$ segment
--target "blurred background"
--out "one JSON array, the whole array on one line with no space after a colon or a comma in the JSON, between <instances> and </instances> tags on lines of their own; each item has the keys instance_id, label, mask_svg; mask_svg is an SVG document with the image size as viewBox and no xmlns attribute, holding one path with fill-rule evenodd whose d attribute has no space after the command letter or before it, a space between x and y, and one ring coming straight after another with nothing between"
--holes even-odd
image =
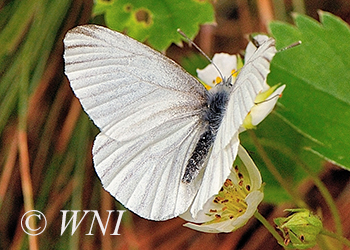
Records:
<instances>
[{"instance_id":1,"label":"blurred background","mask_svg":"<svg viewBox=\"0 0 350 250\"><path fill-rule=\"evenodd\" d=\"M264 227L255 219L251 219L247 225L233 233L227 234L210 234L200 233L183 227L184 221L178 218L162 222L154 222L143 219L128 211L124 213L118 236L110 236L118 219L116 212L112 217L107 232L103 235L95 222L93 235L85 235L89 232L92 217L84 221L72 236L69 229L61 236L61 210L98 210L104 222L107 216L106 210L125 209L104 191L92 165L91 149L94 136L99 132L82 110L79 102L75 97L63 72L63 38L66 32L75 26L93 21L100 22L98 17L92 17L93 1L81 0L28 0L24 1L18 0L9 1L3 0L0 4L0 195L0 249L216 249L282 249ZM350 23L350 0L218 0L213 3L215 10L216 25L203 25L194 41L210 56L217 52L240 53L247 45L247 35L256 32L268 33L267 23L273 19L293 23L291 13L296 12L308 15L318 20L317 10L329 11ZM350 207L349 173L325 161L320 177L330 191L343 219L343 230L349 239L350 233L350 222L348 218ZM36 237L30 237L22 231L20 219L24 212L34 209L44 212L47 219L47 227L44 233ZM324 224L330 231L335 229L327 207L311 180L305 180L297 188L304 196L309 205L314 208L322 207ZM290 204L274 205L262 202L258 210L272 222L272 218L284 215L283 210ZM167 50L167 55L180 63L186 64L186 57L194 51L185 44L183 48L173 45Z\"/></svg>"}]
</instances>

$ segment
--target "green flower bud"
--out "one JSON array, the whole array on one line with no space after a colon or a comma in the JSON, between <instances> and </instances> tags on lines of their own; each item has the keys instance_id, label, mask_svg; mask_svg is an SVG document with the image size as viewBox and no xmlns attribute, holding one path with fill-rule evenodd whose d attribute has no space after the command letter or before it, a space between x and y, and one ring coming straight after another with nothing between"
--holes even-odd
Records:
<instances>
[{"instance_id":1,"label":"green flower bud","mask_svg":"<svg viewBox=\"0 0 350 250\"><path fill-rule=\"evenodd\" d=\"M289 248L305 249L313 247L316 243L316 239L323 227L322 222L318 216L313 214L307 209L287 209L284 211L293 212L293 214L286 218L282 217L274 219L274 221L277 226L282 232L285 240L284 241L285 246Z\"/></svg>"}]
</instances>

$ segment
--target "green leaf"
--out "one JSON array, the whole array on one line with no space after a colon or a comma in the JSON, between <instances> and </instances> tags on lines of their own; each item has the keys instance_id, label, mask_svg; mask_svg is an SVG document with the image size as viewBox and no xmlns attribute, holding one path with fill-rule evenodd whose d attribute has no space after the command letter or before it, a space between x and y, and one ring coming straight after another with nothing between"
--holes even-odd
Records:
<instances>
[{"instance_id":1,"label":"green leaf","mask_svg":"<svg viewBox=\"0 0 350 250\"><path fill-rule=\"evenodd\" d=\"M294 15L296 26L277 22L270 23L271 32L276 39L277 48L282 48L301 39L302 45L281 52L276 55L271 65L271 72L268 79L270 86L280 82L287 85L280 102L283 107L278 110L278 115L285 121L306 137L315 142L304 146L304 148L320 156L345 168L350 170L350 159L349 155L350 141L350 45L350 30L348 25L336 16L326 12L319 12L321 23L303 15Z\"/></svg>"},{"instance_id":2,"label":"green leaf","mask_svg":"<svg viewBox=\"0 0 350 250\"><path fill-rule=\"evenodd\" d=\"M124 0L116 0L108 2L102 0L98 0L94 8L94 14L104 14L107 26L114 30L126 32L129 36L134 38L139 41L143 42L147 40L147 43L154 48L163 51L172 43L180 44L181 37L177 32L178 27L192 39L198 33L200 24L209 23L214 22L214 11L212 6L208 1L192 0L176 0L178 1L166 0L161 1L155 0L136 0L132 1Z\"/></svg>"},{"instance_id":3,"label":"green leaf","mask_svg":"<svg viewBox=\"0 0 350 250\"><path fill-rule=\"evenodd\" d=\"M181 64L180 64L187 72L196 77L197 77L197 69L202 69L206 67L209 63L209 62L202 54L196 53L191 53L190 55L186 56L181 59Z\"/></svg>"}]
</instances>

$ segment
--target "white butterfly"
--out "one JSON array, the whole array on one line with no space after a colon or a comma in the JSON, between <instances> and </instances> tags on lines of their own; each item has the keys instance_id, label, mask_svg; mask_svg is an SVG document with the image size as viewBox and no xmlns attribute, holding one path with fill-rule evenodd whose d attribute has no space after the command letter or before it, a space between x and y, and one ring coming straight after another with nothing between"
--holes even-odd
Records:
<instances>
[{"instance_id":1,"label":"white butterfly","mask_svg":"<svg viewBox=\"0 0 350 250\"><path fill-rule=\"evenodd\" d=\"M68 32L64 40L65 46L65 72L69 79L74 93L79 99L84 109L101 131L96 137L93 149L93 158L96 171L102 182L105 189L126 207L144 218L155 220L166 220L182 214L191 206L191 212L194 216L213 195L217 194L230 173L239 146L238 131L248 113L254 105L255 98L262 89L266 77L269 71L270 62L276 52L275 41L271 38L262 41L254 54L249 57L232 86L229 78L208 91L196 79L171 60L150 48L120 33L95 25L86 25L77 27Z\"/></svg>"}]
</instances>

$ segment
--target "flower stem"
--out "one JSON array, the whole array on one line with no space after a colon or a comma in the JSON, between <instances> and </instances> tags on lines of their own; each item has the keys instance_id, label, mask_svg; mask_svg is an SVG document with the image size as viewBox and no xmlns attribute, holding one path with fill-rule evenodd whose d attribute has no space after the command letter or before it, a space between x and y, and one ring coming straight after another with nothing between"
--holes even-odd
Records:
<instances>
[{"instance_id":1,"label":"flower stem","mask_svg":"<svg viewBox=\"0 0 350 250\"><path fill-rule=\"evenodd\" d=\"M279 144L275 142L273 144L267 143L269 142L264 141L264 145L266 145L282 152L283 154L291 159L296 162L296 165L300 166L310 177L313 181L315 185L319 190L324 199L328 206L333 217L336 230L337 234L341 235L342 237L343 233L341 221L340 217L339 212L336 206L333 198L329 191L322 181L320 179L316 173L301 159L291 150L283 145Z\"/></svg>"},{"instance_id":2,"label":"flower stem","mask_svg":"<svg viewBox=\"0 0 350 250\"><path fill-rule=\"evenodd\" d=\"M307 165L299 159L297 158L297 162L303 169L312 179L315 185L319 190L330 210L334 220L336 231L339 236L343 235L342 225L338 209L337 209L336 205L332 196L327 188L317 175L316 176Z\"/></svg>"},{"instance_id":3,"label":"flower stem","mask_svg":"<svg viewBox=\"0 0 350 250\"><path fill-rule=\"evenodd\" d=\"M339 235L336 233L331 232L327 230L323 229L320 233L320 234L325 235L332 238L336 239L343 244L348 247L350 247L350 241L344 237L340 235Z\"/></svg>"},{"instance_id":4,"label":"flower stem","mask_svg":"<svg viewBox=\"0 0 350 250\"><path fill-rule=\"evenodd\" d=\"M292 198L294 202L298 207L302 207L306 208L308 207L305 202L301 199L300 200L299 196L292 187L282 176L275 167L265 151L263 147L259 141L254 131L250 130L248 130L248 132L253 141L255 146L256 146L257 150L265 163L267 168L284 189L285 189Z\"/></svg>"},{"instance_id":5,"label":"flower stem","mask_svg":"<svg viewBox=\"0 0 350 250\"><path fill-rule=\"evenodd\" d=\"M264 226L274 237L281 246L284 246L284 241L283 239L278 233L272 225L266 220L264 216L262 216L256 209L256 212L254 214L255 218L261 222Z\"/></svg>"}]
</instances>

